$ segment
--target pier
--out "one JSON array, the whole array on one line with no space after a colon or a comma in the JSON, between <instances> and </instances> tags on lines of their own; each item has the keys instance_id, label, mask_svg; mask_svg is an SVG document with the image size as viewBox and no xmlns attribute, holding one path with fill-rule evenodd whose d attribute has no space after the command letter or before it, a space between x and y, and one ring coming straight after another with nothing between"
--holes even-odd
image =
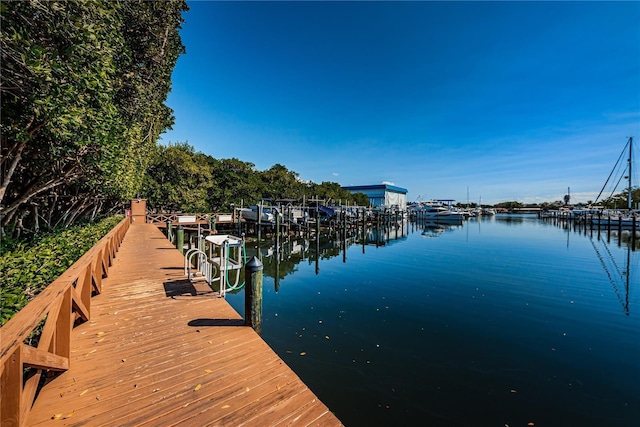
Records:
<instances>
[{"instance_id":1,"label":"pier","mask_svg":"<svg viewBox=\"0 0 640 427\"><path fill-rule=\"evenodd\" d=\"M341 422L278 356L223 298L218 298L206 284L186 280L183 271L184 258L156 225L126 220L1 328L2 426L15 426L230 425L294 425L341 426ZM30 345L27 338L46 317L38 345Z\"/></svg>"},{"instance_id":2,"label":"pier","mask_svg":"<svg viewBox=\"0 0 640 427\"><path fill-rule=\"evenodd\" d=\"M416 222L423 220L419 213L396 207L377 208L345 205L317 206L301 205L297 206L289 205L261 205L260 208L273 213L271 221L258 221L244 219L238 207L230 213L206 214L163 214L147 213L137 220L152 224L162 229L170 240L175 240L175 230L181 226L185 234L185 245L190 246L195 244L197 234L206 233L226 232L239 236L252 236L258 238L284 236L314 236L318 231L353 230L364 227L393 227L405 218ZM326 214L326 210L332 211L330 215Z\"/></svg>"},{"instance_id":3,"label":"pier","mask_svg":"<svg viewBox=\"0 0 640 427\"><path fill-rule=\"evenodd\" d=\"M629 214L623 218L624 213L620 212L604 212L600 210L591 212L579 212L567 210L553 210L555 211L541 212L537 215L540 219L558 224L565 224L573 229L600 233L606 233L609 237L613 234L621 236L627 233L632 244L634 248L636 241L640 241L640 221L636 213Z\"/></svg>"}]
</instances>

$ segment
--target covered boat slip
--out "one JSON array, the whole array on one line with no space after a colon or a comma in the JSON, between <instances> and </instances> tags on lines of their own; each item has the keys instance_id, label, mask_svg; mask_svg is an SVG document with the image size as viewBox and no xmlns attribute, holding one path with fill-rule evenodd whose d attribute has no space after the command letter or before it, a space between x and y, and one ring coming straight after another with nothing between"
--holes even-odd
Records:
<instances>
[{"instance_id":1,"label":"covered boat slip","mask_svg":"<svg viewBox=\"0 0 640 427\"><path fill-rule=\"evenodd\" d=\"M91 319L71 331L71 353L68 370L49 381L40 392L28 417L26 425L59 426L208 425L313 425L340 426L340 422L300 379L275 353L223 298L218 298L205 282L189 282L183 274L183 257L153 224L134 223L130 228L107 276L103 281L101 293L92 299Z\"/></svg>"}]
</instances>

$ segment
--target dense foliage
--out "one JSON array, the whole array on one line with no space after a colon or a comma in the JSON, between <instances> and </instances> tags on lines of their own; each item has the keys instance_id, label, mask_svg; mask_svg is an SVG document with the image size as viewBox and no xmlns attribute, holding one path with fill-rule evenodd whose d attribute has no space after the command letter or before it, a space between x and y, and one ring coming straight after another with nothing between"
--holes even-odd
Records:
<instances>
[{"instance_id":1,"label":"dense foliage","mask_svg":"<svg viewBox=\"0 0 640 427\"><path fill-rule=\"evenodd\" d=\"M361 206L369 206L368 197L362 193L352 194L334 182L324 182L320 184L302 181L297 173L290 171L283 165L277 164L264 171L258 171L253 163L241 161L237 159L217 159L199 152L185 142L157 147L150 160L141 193L147 200L148 208L158 212L218 212L229 211L232 205L236 206L254 204L263 199L275 201L285 199L299 200L317 198L333 204L342 203L355 203Z\"/></svg>"},{"instance_id":2,"label":"dense foliage","mask_svg":"<svg viewBox=\"0 0 640 427\"><path fill-rule=\"evenodd\" d=\"M178 57L184 50L178 31L183 21L181 13L188 9L185 0L154 2L135 0L121 2L105 1L30 1L1 2L2 26L0 41L2 71L0 85L2 105L0 175L0 217L4 232L8 229L37 231L40 227L52 229L59 225L68 225L83 217L92 217L119 207L139 191L142 179L138 171L146 168L150 152L154 149L160 133L173 123L172 112L164 103L170 88L172 72Z\"/></svg>"},{"instance_id":3,"label":"dense foliage","mask_svg":"<svg viewBox=\"0 0 640 427\"><path fill-rule=\"evenodd\" d=\"M0 275L2 282L0 289L0 325L6 323L13 314L21 309L26 303L65 271L89 249L93 246L116 225L122 220L122 216L114 216L92 224L80 224L52 233L39 236L38 241L3 242L3 252L0 258Z\"/></svg>"}]
</instances>

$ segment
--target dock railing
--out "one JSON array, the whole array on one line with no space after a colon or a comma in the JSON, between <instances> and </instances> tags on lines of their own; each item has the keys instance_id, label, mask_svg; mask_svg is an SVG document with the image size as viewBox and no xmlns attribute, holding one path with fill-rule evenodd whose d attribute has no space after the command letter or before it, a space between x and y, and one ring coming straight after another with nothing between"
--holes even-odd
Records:
<instances>
[{"instance_id":1,"label":"dock railing","mask_svg":"<svg viewBox=\"0 0 640 427\"><path fill-rule=\"evenodd\" d=\"M193 220L187 222L197 223L198 222L205 223L209 223L211 216L210 214L191 214L174 213L170 214L147 214L146 219L147 223L156 224L163 224L169 222L176 224L178 223L180 218L186 218L188 217Z\"/></svg>"},{"instance_id":2,"label":"dock railing","mask_svg":"<svg viewBox=\"0 0 640 427\"><path fill-rule=\"evenodd\" d=\"M130 225L130 218L125 218L58 278L47 287L6 323L0 330L1 339L0 346L0 426L24 426L36 396L42 376L50 372L63 372L70 368L71 331L78 320L88 321L91 315L91 296L101 292L103 278L107 276L108 271ZM32 335L38 332L42 326L36 347L26 343Z\"/></svg>"}]
</instances>

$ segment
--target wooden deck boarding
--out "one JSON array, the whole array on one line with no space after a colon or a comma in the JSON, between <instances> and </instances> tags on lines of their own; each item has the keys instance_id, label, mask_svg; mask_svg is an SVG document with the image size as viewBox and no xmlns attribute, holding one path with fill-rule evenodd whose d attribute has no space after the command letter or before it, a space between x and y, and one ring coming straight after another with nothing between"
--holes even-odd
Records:
<instances>
[{"instance_id":1,"label":"wooden deck boarding","mask_svg":"<svg viewBox=\"0 0 640 427\"><path fill-rule=\"evenodd\" d=\"M129 229L107 277L102 282L102 293L92 298L91 319L72 330L69 369L49 382L41 391L27 419L29 426L169 426L173 425L214 426L265 426L306 425L338 426L342 424L260 337L252 328L244 326L241 317L226 301L211 294L206 284L194 285L184 279L182 255L167 241L155 225L134 223Z\"/></svg>"}]
</instances>

